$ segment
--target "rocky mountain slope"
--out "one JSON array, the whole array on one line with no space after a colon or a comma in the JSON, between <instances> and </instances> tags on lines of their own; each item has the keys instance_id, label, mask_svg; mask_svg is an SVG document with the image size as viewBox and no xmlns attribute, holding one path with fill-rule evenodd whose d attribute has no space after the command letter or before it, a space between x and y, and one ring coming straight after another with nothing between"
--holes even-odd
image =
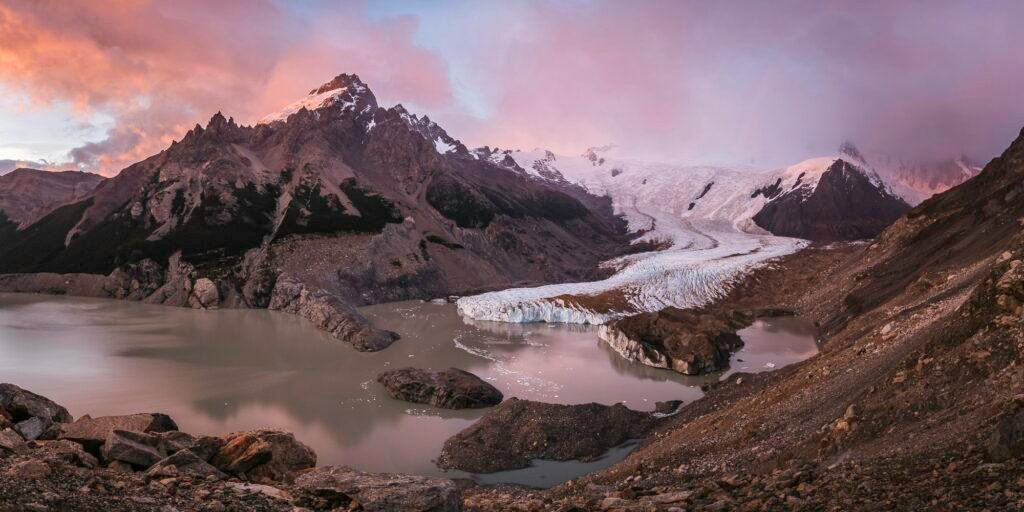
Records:
<instances>
[{"instance_id":1,"label":"rocky mountain slope","mask_svg":"<svg viewBox=\"0 0 1024 512\"><path fill-rule=\"evenodd\" d=\"M1019 364L1024 348L1024 189L1024 133L976 177L919 205L870 243L817 245L753 272L715 305L740 309L771 307L792 309L819 322L822 328L822 351L813 358L772 373L730 376L698 401L687 405L622 463L599 474L571 482L547 492L516 492L514 498L502 498L501 491L478 489L466 499L472 510L499 510L506 501L551 503L551 508L576 506L584 509L791 510L1016 510L1024 508L1024 377Z\"/></svg>"},{"instance_id":2,"label":"rocky mountain slope","mask_svg":"<svg viewBox=\"0 0 1024 512\"><path fill-rule=\"evenodd\" d=\"M53 172L25 168L19 168L0 176L0 231L11 224L23 226L61 204L81 199L90 194L105 178L97 174L73 171Z\"/></svg>"},{"instance_id":3,"label":"rocky mountain slope","mask_svg":"<svg viewBox=\"0 0 1024 512\"><path fill-rule=\"evenodd\" d=\"M6 237L0 251L0 288L15 291L41 291L114 297L196 307L268 307L304 315L322 328L367 350L380 349L393 337L370 328L351 306L392 300L433 297L517 284L589 279L598 262L628 251L625 223L613 215L609 202L570 185L543 184L474 157L432 121L409 114L403 107L381 108L369 87L353 75L341 75L255 126L242 126L218 113L205 127L197 126L167 149L122 171L84 199L63 206Z\"/></svg>"}]
</instances>

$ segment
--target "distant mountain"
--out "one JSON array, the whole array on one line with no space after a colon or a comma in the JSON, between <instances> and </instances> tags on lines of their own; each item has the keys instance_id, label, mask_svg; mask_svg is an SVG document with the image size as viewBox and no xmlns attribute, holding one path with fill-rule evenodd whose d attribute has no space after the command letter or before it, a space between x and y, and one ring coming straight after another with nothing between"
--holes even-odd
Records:
<instances>
[{"instance_id":1,"label":"distant mountain","mask_svg":"<svg viewBox=\"0 0 1024 512\"><path fill-rule=\"evenodd\" d=\"M840 154L853 159L854 163L858 163L876 170L899 196L912 205L916 205L936 194L946 191L979 174L983 166L965 155L955 159L920 160L914 161L885 156L866 158L852 142L846 141L840 147Z\"/></svg>"},{"instance_id":2,"label":"distant mountain","mask_svg":"<svg viewBox=\"0 0 1024 512\"><path fill-rule=\"evenodd\" d=\"M128 168L98 186L92 195L61 207L0 241L0 272L34 274L0 280L0 288L110 296L197 307L269 307L297 313L364 350L386 347L393 337L369 327L351 306L394 300L435 297L518 284L587 279L599 262L629 250L625 223L613 215L610 202L570 185L541 183L475 157L428 118L419 118L400 107L380 108L371 89L356 76L342 74L254 126L241 126L218 112L205 127L196 126L167 149ZM43 272L68 274L55 284Z\"/></svg>"},{"instance_id":3,"label":"distant mountain","mask_svg":"<svg viewBox=\"0 0 1024 512\"><path fill-rule=\"evenodd\" d=\"M0 225L7 223L22 224L32 220L48 212L58 205L80 199L90 194L105 178L96 174L74 171L54 172L25 168L20 168L0 176Z\"/></svg>"},{"instance_id":4,"label":"distant mountain","mask_svg":"<svg viewBox=\"0 0 1024 512\"><path fill-rule=\"evenodd\" d=\"M581 156L562 156L543 150L527 152L484 148L472 151L475 155L541 182L578 184L594 194L610 196L618 211L626 215L634 229L651 229L649 215L651 209L668 212L684 220L726 222L740 231L756 233L760 228L777 235L825 241L872 238L911 207L860 157L847 154L811 159L789 167L773 170L677 165L642 162L616 157L614 148L606 146L588 150ZM637 209L648 211L638 215Z\"/></svg>"}]
</instances>

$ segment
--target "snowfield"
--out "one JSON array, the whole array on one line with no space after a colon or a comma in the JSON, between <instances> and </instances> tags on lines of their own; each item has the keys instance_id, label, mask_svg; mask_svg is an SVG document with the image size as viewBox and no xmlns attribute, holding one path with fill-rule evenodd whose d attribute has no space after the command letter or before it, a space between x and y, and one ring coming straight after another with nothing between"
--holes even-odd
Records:
<instances>
[{"instance_id":1,"label":"snowfield","mask_svg":"<svg viewBox=\"0 0 1024 512\"><path fill-rule=\"evenodd\" d=\"M644 233L637 241L654 240L670 243L669 249L631 255L608 261L602 265L618 270L612 277L601 281L550 285L531 288L518 288L461 298L457 303L460 312L471 319L507 322L549 322L602 324L627 314L657 310L667 307L698 307L723 296L738 278L773 259L804 249L809 241L775 236L757 227L751 219L769 199L759 191L775 186L785 193L811 194L821 176L838 157L815 158L787 168L770 171L708 167L688 167L615 160L608 155L608 147L576 157L557 156L545 151L508 152L523 171L535 179L575 182L594 194L611 196L615 210L627 220L631 231ZM504 153L491 158L497 162Z\"/></svg>"}]
</instances>

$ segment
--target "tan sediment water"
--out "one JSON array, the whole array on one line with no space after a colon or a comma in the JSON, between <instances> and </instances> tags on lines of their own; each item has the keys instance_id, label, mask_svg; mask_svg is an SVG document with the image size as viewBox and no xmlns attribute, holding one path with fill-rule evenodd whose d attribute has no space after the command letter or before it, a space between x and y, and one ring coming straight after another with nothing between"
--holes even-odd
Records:
<instances>
[{"instance_id":1,"label":"tan sediment water","mask_svg":"<svg viewBox=\"0 0 1024 512\"><path fill-rule=\"evenodd\" d=\"M624 402L633 409L652 410L656 401L675 399L690 401L700 396L700 383L720 376L690 377L625 361L596 337L596 328L574 325L480 323L463 321L452 305L409 302L378 305L361 309L375 325L399 332L403 338L381 353L362 353L318 331L296 316L261 310L198 311L120 301L52 296L0 294L0 382L10 382L65 404L75 417L162 411L174 418L182 430L197 434L217 434L257 428L277 428L292 432L317 452L320 465L345 464L362 470L444 475L432 462L446 439L471 424L486 411L448 411L393 400L374 380L379 371L404 366L431 368L459 367L487 379L510 397L562 403ZM762 321L741 333L748 344L734 359L732 371L763 371L769 361L777 368L816 353L812 332L797 319ZM538 463L539 470L510 476L511 481L548 486L594 468L594 464ZM602 465L610 464L629 451L619 450ZM487 481L502 481L493 475Z\"/></svg>"}]
</instances>

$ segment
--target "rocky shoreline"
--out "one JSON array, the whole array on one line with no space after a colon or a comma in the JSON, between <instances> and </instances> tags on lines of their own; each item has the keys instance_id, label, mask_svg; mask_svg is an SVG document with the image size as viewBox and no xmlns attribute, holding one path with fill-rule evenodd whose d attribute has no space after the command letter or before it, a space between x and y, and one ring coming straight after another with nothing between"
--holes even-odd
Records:
<instances>
[{"instance_id":1,"label":"rocky shoreline","mask_svg":"<svg viewBox=\"0 0 1024 512\"><path fill-rule=\"evenodd\" d=\"M0 511L142 511L177 512L362 510L367 511L457 511L462 509L461 489L451 480L406 475L370 474L339 466L316 467L316 453L289 433L272 430L243 431L222 436L195 436L179 431L171 418L158 412L93 418L87 415L74 421L66 409L48 399L10 384L0 385Z\"/></svg>"}]
</instances>

